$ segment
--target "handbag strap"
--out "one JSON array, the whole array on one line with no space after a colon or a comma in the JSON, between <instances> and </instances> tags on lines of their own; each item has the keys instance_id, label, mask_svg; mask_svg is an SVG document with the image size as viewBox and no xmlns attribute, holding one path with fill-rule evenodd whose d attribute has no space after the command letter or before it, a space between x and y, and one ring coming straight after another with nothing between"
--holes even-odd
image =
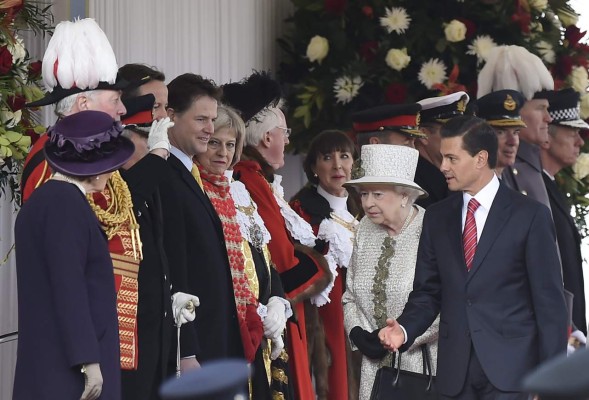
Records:
<instances>
[{"instance_id":1,"label":"handbag strap","mask_svg":"<svg viewBox=\"0 0 589 400\"><path fill-rule=\"evenodd\" d=\"M401 363L401 355L402 353L397 350L393 353L392 362L391 364L393 368L395 365L395 359L397 359L397 365L395 377L393 381L393 385L395 388L398 384L398 380L399 382L401 367L400 369Z\"/></svg>"},{"instance_id":2,"label":"handbag strap","mask_svg":"<svg viewBox=\"0 0 589 400\"><path fill-rule=\"evenodd\" d=\"M428 384L425 391L430 391L433 383L433 374L432 369L431 356L429 348L426 344L419 346L421 347L423 363L423 374L428 376Z\"/></svg>"}]
</instances>

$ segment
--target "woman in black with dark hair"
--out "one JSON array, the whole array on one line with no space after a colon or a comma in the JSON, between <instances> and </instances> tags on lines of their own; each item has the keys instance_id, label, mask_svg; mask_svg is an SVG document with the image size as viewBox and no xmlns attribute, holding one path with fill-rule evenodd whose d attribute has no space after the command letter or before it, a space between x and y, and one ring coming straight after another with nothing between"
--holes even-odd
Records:
<instances>
[{"instance_id":1,"label":"woman in black with dark hair","mask_svg":"<svg viewBox=\"0 0 589 400\"><path fill-rule=\"evenodd\" d=\"M306 318L309 327L307 334L311 359L317 385L317 394L322 398L334 400L348 398L348 371L353 371L352 365L348 366L348 358L349 350L343 324L343 311L341 299L345 286L345 271L351 256L354 233L360 211L359 203L355 199L355 193L350 195L342 185L351 179L352 168L356 153L354 143L344 132L336 130L328 130L319 134L311 143L303 165L309 183L296 194L291 201L291 207L313 227L314 232L323 243L323 251L334 277L330 285L320 294L310 299L306 306ZM318 325L318 329L309 329L314 325Z\"/></svg>"}]
</instances>

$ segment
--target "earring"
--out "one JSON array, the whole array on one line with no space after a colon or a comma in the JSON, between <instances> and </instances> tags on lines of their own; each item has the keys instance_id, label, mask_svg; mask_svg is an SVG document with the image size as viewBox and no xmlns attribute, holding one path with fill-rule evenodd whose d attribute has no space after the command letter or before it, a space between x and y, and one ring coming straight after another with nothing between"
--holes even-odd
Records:
<instances>
[{"instance_id":1,"label":"earring","mask_svg":"<svg viewBox=\"0 0 589 400\"><path fill-rule=\"evenodd\" d=\"M316 178L318 177L318 176L315 172L313 176Z\"/></svg>"},{"instance_id":2,"label":"earring","mask_svg":"<svg viewBox=\"0 0 589 400\"><path fill-rule=\"evenodd\" d=\"M100 179L100 176L96 176L95 179L98 180Z\"/></svg>"},{"instance_id":3,"label":"earring","mask_svg":"<svg viewBox=\"0 0 589 400\"><path fill-rule=\"evenodd\" d=\"M401 207L404 208L406 207L406 204L401 204Z\"/></svg>"}]
</instances>

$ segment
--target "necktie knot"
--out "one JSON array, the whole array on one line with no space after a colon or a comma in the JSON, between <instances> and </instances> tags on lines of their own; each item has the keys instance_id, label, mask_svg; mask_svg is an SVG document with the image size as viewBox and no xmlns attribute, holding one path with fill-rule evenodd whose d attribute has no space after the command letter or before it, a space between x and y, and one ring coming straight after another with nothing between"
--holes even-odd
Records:
<instances>
[{"instance_id":1,"label":"necktie knot","mask_svg":"<svg viewBox=\"0 0 589 400\"><path fill-rule=\"evenodd\" d=\"M474 197L470 199L470 200L467 207L468 212L474 213L479 208L480 204Z\"/></svg>"}]
</instances>

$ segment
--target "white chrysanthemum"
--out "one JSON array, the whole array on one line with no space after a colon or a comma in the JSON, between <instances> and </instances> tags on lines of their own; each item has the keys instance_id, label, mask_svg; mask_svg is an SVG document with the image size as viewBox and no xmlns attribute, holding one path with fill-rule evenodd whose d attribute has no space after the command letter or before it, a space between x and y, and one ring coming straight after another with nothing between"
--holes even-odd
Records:
<instances>
[{"instance_id":1,"label":"white chrysanthemum","mask_svg":"<svg viewBox=\"0 0 589 400\"><path fill-rule=\"evenodd\" d=\"M477 56L477 62L481 63L487 60L490 50L497 46L497 45L491 37L487 35L476 36L472 43L468 45L468 49L467 54Z\"/></svg>"},{"instance_id":2,"label":"white chrysanthemum","mask_svg":"<svg viewBox=\"0 0 589 400\"><path fill-rule=\"evenodd\" d=\"M386 13L385 17L380 17L380 24L390 33L395 32L399 34L405 33L409 26L411 19L404 8L398 7L391 8L386 8Z\"/></svg>"},{"instance_id":3,"label":"white chrysanthemum","mask_svg":"<svg viewBox=\"0 0 589 400\"><path fill-rule=\"evenodd\" d=\"M434 84L441 83L447 78L446 71L446 67L443 62L436 58L433 58L422 64L418 77L419 81L429 89L431 89Z\"/></svg>"},{"instance_id":4,"label":"white chrysanthemum","mask_svg":"<svg viewBox=\"0 0 589 400\"><path fill-rule=\"evenodd\" d=\"M582 66L577 66L572 69L571 73L568 78L569 81L573 89L582 94L586 92L587 88L589 85L589 76L588 72L586 68Z\"/></svg>"},{"instance_id":5,"label":"white chrysanthemum","mask_svg":"<svg viewBox=\"0 0 589 400\"><path fill-rule=\"evenodd\" d=\"M556 55L552 45L545 41L543 40L536 43L536 47L541 56L544 61L551 64L555 63L556 59Z\"/></svg>"},{"instance_id":6,"label":"white chrysanthemum","mask_svg":"<svg viewBox=\"0 0 589 400\"><path fill-rule=\"evenodd\" d=\"M353 100L358 94L360 89L364 84L362 80L359 76L352 77L348 76L342 76L335 81L334 88L334 92L338 103L346 104Z\"/></svg>"}]
</instances>

